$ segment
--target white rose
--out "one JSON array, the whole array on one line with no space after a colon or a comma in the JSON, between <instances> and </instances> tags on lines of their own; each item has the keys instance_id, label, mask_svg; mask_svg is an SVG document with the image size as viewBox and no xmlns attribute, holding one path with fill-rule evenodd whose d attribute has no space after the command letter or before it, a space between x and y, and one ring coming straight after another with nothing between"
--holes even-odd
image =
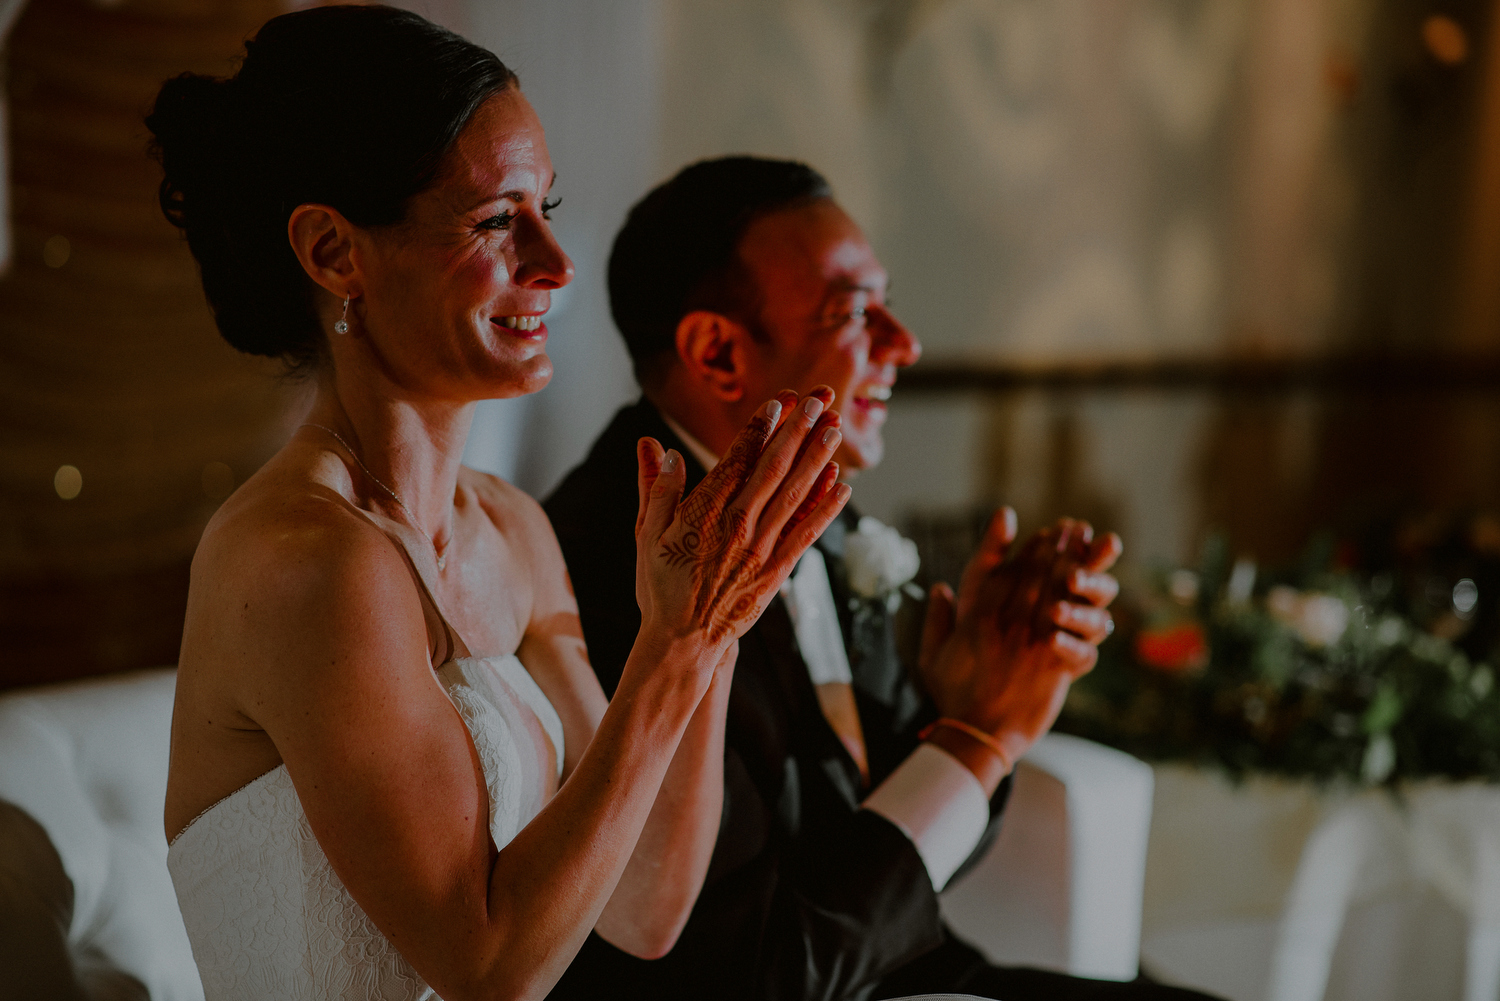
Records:
<instances>
[{"instance_id":1,"label":"white rose","mask_svg":"<svg viewBox=\"0 0 1500 1001\"><path fill-rule=\"evenodd\" d=\"M1307 645L1315 647L1326 647L1337 643L1347 629L1350 613L1344 601L1334 595L1319 593L1300 593L1290 587L1278 586L1271 589L1267 596L1267 607L1272 616L1291 627Z\"/></svg>"},{"instance_id":2,"label":"white rose","mask_svg":"<svg viewBox=\"0 0 1500 1001\"><path fill-rule=\"evenodd\" d=\"M846 538L845 557L851 590L864 598L880 598L891 594L914 578L920 566L920 560L915 543L873 517L865 516L860 519L857 531Z\"/></svg>"},{"instance_id":3,"label":"white rose","mask_svg":"<svg viewBox=\"0 0 1500 1001\"><path fill-rule=\"evenodd\" d=\"M1298 627L1298 631L1302 639L1311 646L1330 646L1337 643L1347 629L1350 615L1348 606L1338 597L1327 594L1309 594L1304 597Z\"/></svg>"}]
</instances>

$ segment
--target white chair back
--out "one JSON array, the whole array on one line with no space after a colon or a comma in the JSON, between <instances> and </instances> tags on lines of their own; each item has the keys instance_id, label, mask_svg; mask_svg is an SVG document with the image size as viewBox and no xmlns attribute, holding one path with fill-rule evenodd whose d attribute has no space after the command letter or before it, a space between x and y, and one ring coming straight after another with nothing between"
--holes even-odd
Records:
<instances>
[{"instance_id":1,"label":"white chair back","mask_svg":"<svg viewBox=\"0 0 1500 1001\"><path fill-rule=\"evenodd\" d=\"M202 1001L203 993L167 868L163 816L175 674L174 669L156 669L0 695L0 800L11 801L38 821L51 839L74 886L74 907L68 945L77 953L97 951L115 967L141 980L153 1001Z\"/></svg>"}]
</instances>

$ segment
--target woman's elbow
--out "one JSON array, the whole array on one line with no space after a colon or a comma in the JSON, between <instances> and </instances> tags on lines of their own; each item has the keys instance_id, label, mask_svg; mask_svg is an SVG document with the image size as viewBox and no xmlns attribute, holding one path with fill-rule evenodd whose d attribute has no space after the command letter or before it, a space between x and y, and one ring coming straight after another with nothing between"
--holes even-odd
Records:
<instances>
[{"instance_id":1,"label":"woman's elbow","mask_svg":"<svg viewBox=\"0 0 1500 1001\"><path fill-rule=\"evenodd\" d=\"M664 932L643 937L634 947L625 950L637 958L645 960L653 960L663 958L672 950L681 933L681 925Z\"/></svg>"},{"instance_id":2,"label":"woman's elbow","mask_svg":"<svg viewBox=\"0 0 1500 1001\"><path fill-rule=\"evenodd\" d=\"M688 913L684 911L677 919L669 921L649 921L626 928L608 929L601 927L595 930L613 946L639 959L652 960L663 958L673 949L686 923Z\"/></svg>"}]
</instances>

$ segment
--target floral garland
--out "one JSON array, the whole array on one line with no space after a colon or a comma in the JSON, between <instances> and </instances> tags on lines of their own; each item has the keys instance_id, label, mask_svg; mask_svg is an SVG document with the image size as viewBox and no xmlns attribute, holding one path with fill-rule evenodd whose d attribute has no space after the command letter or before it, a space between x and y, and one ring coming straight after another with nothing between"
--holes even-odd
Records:
<instances>
[{"instance_id":1,"label":"floral garland","mask_svg":"<svg viewBox=\"0 0 1500 1001\"><path fill-rule=\"evenodd\" d=\"M1122 629L1102 647L1098 667L1074 686L1057 728L1121 748L1149 760L1180 760L1221 767L1238 776L1252 771L1378 785L1435 775L1500 781L1500 686L1496 686L1492 639L1469 630L1481 610L1476 570L1473 577L1397 571L1370 572L1336 565L1330 545L1295 570L1266 576L1244 559L1230 565L1223 540L1212 540L1198 569L1162 570L1121 602ZM1429 605L1411 596L1426 589Z\"/></svg>"}]
</instances>

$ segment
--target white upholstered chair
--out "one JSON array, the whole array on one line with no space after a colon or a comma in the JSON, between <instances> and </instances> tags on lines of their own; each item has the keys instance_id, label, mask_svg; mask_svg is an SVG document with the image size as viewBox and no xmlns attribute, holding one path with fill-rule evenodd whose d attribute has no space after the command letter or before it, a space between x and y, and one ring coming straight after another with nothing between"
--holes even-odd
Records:
<instances>
[{"instance_id":1,"label":"white upholstered chair","mask_svg":"<svg viewBox=\"0 0 1500 1001\"><path fill-rule=\"evenodd\" d=\"M0 799L19 806L44 828L72 884L72 907L67 929L68 952L79 966L89 956L137 979L153 1001L200 1001L202 991L166 865L163 813L175 670L157 669L0 695ZM25 964L28 956L6 956L0 965ZM90 1001L104 1001L96 989Z\"/></svg>"},{"instance_id":2,"label":"white upholstered chair","mask_svg":"<svg viewBox=\"0 0 1500 1001\"><path fill-rule=\"evenodd\" d=\"M12 803L37 823L0 812L0 846L0 963L14 987L24 973L35 986L23 996L89 1001L197 1001L203 996L167 870L162 821L174 676L172 669L157 669L0 695L0 800ZM1146 840L1152 797L1151 770L1131 757L1076 738L1051 735L1038 744L1018 770L1015 789L997 845L980 864L943 895L943 913L956 930L996 961L1124 980L1136 976ZM50 967L47 949L35 944L50 932L58 941ZM71 908L57 886L72 883Z\"/></svg>"},{"instance_id":3,"label":"white upholstered chair","mask_svg":"<svg viewBox=\"0 0 1500 1001\"><path fill-rule=\"evenodd\" d=\"M1152 768L1128 754L1076 737L1051 733L1036 744L1019 765L999 837L992 851L970 872L947 889L941 899L942 914L952 928L997 964L1037 966L1079 976L1125 981L1138 976L1143 888L1154 784Z\"/></svg>"}]
</instances>

